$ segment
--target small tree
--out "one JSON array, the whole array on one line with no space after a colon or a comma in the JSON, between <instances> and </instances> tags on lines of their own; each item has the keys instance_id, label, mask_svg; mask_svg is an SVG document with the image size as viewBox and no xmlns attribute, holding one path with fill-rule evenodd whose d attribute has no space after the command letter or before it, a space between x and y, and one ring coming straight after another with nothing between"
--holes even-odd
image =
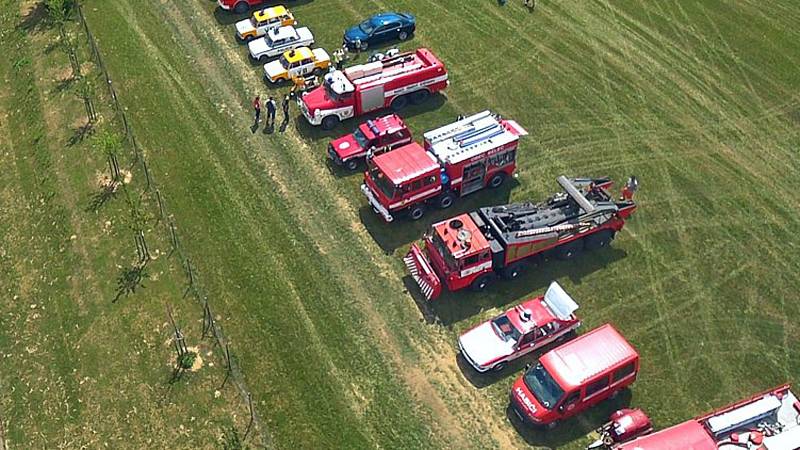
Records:
<instances>
[{"instance_id":1,"label":"small tree","mask_svg":"<svg viewBox=\"0 0 800 450\"><path fill-rule=\"evenodd\" d=\"M90 124L96 120L96 112L92 101L95 91L94 85L88 77L81 76L78 82L75 94L83 101L87 117L87 122Z\"/></svg>"},{"instance_id":2,"label":"small tree","mask_svg":"<svg viewBox=\"0 0 800 450\"><path fill-rule=\"evenodd\" d=\"M105 130L94 136L93 147L103 154L108 160L109 168L111 173L112 183L117 183L121 180L119 165L117 160L117 156L119 152L123 147L121 138L118 134Z\"/></svg>"}]
</instances>

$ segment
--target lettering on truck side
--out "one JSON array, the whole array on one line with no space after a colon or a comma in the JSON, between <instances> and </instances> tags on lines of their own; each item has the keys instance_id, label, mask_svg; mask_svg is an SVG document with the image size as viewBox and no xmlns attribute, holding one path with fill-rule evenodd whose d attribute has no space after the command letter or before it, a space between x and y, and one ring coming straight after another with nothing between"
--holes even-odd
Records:
<instances>
[{"instance_id":1,"label":"lettering on truck side","mask_svg":"<svg viewBox=\"0 0 800 450\"><path fill-rule=\"evenodd\" d=\"M485 269L491 268L492 263L490 259L490 261L485 262L476 266L461 271L460 275L462 278L484 270Z\"/></svg>"}]
</instances>

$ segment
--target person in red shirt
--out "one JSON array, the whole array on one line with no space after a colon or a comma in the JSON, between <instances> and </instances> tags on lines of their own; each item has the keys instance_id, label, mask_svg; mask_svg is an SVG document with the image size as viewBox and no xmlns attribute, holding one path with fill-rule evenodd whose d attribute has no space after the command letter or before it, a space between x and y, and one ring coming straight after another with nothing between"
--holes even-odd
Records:
<instances>
[{"instance_id":1,"label":"person in red shirt","mask_svg":"<svg viewBox=\"0 0 800 450\"><path fill-rule=\"evenodd\" d=\"M253 127L254 131L257 128L260 120L261 108L260 96L256 96L253 102L253 106L255 115L255 121Z\"/></svg>"}]
</instances>

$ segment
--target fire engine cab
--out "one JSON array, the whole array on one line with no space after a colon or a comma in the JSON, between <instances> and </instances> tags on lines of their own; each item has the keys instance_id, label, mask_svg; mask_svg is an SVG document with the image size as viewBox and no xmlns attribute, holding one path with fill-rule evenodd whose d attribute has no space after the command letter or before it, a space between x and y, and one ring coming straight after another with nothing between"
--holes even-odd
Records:
<instances>
[{"instance_id":1,"label":"fire engine cab","mask_svg":"<svg viewBox=\"0 0 800 450\"><path fill-rule=\"evenodd\" d=\"M303 114L310 124L328 129L334 128L340 121L365 114L369 112L389 107L397 111L411 103L415 104L423 102L431 95L448 87L448 74L443 63L428 49L420 48L413 52L399 53L381 60L353 66L340 70L335 70L325 75L322 86L305 93L296 100Z\"/></svg>"},{"instance_id":2,"label":"fire engine cab","mask_svg":"<svg viewBox=\"0 0 800 450\"><path fill-rule=\"evenodd\" d=\"M800 400L791 392L789 384L774 388L710 413L648 435L652 429L649 425L649 421L640 410L625 410L614 413L610 422L599 429L600 438L586 449L638 450L797 450L800 446ZM638 413L640 417L631 416Z\"/></svg>"},{"instance_id":3,"label":"fire engine cab","mask_svg":"<svg viewBox=\"0 0 800 450\"><path fill-rule=\"evenodd\" d=\"M414 143L370 159L362 190L372 208L388 222L392 222L399 211L406 211L412 220L419 220L426 212L426 204L433 204L442 209L450 207L456 199L486 187L498 188L516 169L516 155L520 137L528 133L514 121L505 119L486 110L446 126L426 132L424 136L424 147Z\"/></svg>"},{"instance_id":4,"label":"fire engine cab","mask_svg":"<svg viewBox=\"0 0 800 450\"><path fill-rule=\"evenodd\" d=\"M557 180L564 190L539 203L521 203L481 208L476 211L433 224L430 231L425 235L423 248L414 243L404 260L409 272L428 299L435 299L441 292L443 282L451 292L468 287L480 292L498 275L515 280L527 263L540 261L551 256L566 260L572 259L583 250L594 250L608 246L637 207L632 198L638 184L634 176L629 179L621 197L615 200L608 190L613 182L607 178L595 178L569 179L561 175Z\"/></svg>"}]
</instances>

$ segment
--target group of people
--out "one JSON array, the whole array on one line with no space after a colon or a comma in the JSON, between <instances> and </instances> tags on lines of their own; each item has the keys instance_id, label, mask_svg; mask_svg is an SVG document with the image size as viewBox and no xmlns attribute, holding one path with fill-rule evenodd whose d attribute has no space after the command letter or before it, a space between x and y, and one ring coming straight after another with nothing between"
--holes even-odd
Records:
<instances>
[{"instance_id":1,"label":"group of people","mask_svg":"<svg viewBox=\"0 0 800 450\"><path fill-rule=\"evenodd\" d=\"M277 109L277 103L273 96L269 96L267 100L264 104L267 112L267 118L265 126L267 130L274 128ZM262 105L260 96L257 95L253 101L253 105L255 117L254 123L252 127L252 131L254 134L260 122ZM289 118L290 103L292 95L287 93L284 97L281 104L283 115L283 125L288 124Z\"/></svg>"}]
</instances>

